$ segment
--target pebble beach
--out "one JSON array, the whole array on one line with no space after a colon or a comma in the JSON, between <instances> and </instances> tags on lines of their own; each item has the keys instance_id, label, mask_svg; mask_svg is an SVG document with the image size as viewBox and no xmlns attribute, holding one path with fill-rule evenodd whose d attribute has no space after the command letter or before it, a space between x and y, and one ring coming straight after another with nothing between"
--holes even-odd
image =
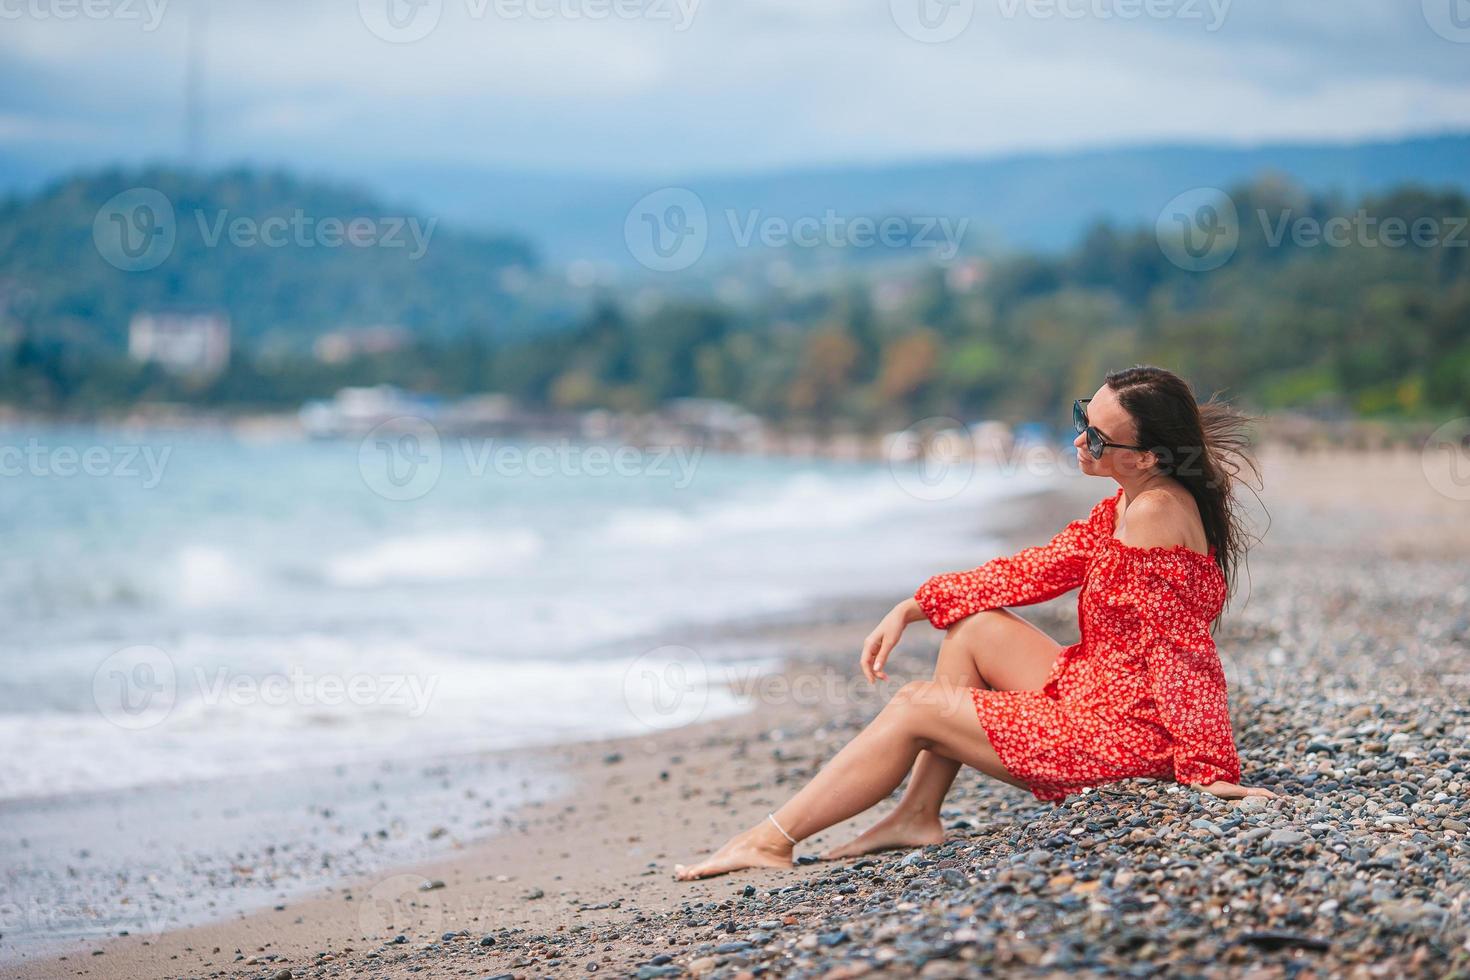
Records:
<instances>
[{"instance_id":1,"label":"pebble beach","mask_svg":"<svg viewBox=\"0 0 1470 980\"><path fill-rule=\"evenodd\" d=\"M653 977L1057 976L1443 977L1470 975L1470 530L1465 501L1445 492L1416 451L1363 454L1268 454L1263 458L1269 522L1216 637L1231 687L1231 715L1247 784L1270 787L1279 796L1230 802L1150 780L1115 783L1054 804L963 770L942 812L949 839L938 845L827 863L814 856L872 823L872 812L802 843L792 870L750 871L689 884L672 880L673 865L700 856L778 805L874 716L893 689L931 671L940 633L915 626L890 662L891 682L870 690L857 673L858 643L886 604L858 598L786 622L750 627L748 640L782 650L782 673L744 681L753 706L744 714L672 730L548 749L537 762L559 767L576 788L567 796L526 805L497 837L457 842L451 856L210 925L117 939L15 964L20 977L519 978L603 975ZM1113 488L1076 478L1057 491L1007 505L1012 546L1041 541ZM1021 611L1062 642L1075 638L1075 595Z\"/></svg>"}]
</instances>

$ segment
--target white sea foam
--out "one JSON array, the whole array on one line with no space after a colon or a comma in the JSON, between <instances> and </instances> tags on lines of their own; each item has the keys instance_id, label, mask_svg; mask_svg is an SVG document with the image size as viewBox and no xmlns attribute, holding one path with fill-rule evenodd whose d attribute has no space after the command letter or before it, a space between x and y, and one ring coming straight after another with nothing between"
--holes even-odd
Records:
<instances>
[{"instance_id":1,"label":"white sea foam","mask_svg":"<svg viewBox=\"0 0 1470 980\"><path fill-rule=\"evenodd\" d=\"M167 594L180 604L193 607L205 607L228 602L240 603L256 588L255 578L240 557L232 555L222 548L193 544L180 549L175 558L176 577Z\"/></svg>"},{"instance_id":2,"label":"white sea foam","mask_svg":"<svg viewBox=\"0 0 1470 980\"><path fill-rule=\"evenodd\" d=\"M742 711L742 702L723 687L718 669L682 675L689 683L651 692L641 672L649 667L642 658L489 664L419 650L364 650L363 663L347 665L334 652L307 669L241 671L221 664L176 665L177 698L148 728L120 729L105 711L47 711L0 715L0 743L38 746L49 752L45 766L27 752L0 755L0 800L257 775L308 768L390 760L410 760L649 731L651 723L683 724ZM745 663L744 671L769 669L772 661Z\"/></svg>"},{"instance_id":3,"label":"white sea foam","mask_svg":"<svg viewBox=\"0 0 1470 980\"><path fill-rule=\"evenodd\" d=\"M542 548L541 538L531 530L509 529L501 532L446 532L388 539L378 544L331 559L326 564L326 575L333 584L350 587L371 587L393 583L440 582L481 577L513 569L521 562L538 554Z\"/></svg>"},{"instance_id":4,"label":"white sea foam","mask_svg":"<svg viewBox=\"0 0 1470 980\"><path fill-rule=\"evenodd\" d=\"M696 519L672 509L644 509L619 511L611 516L602 534L603 543L616 546L649 547L659 548L698 543L707 529Z\"/></svg>"},{"instance_id":5,"label":"white sea foam","mask_svg":"<svg viewBox=\"0 0 1470 980\"><path fill-rule=\"evenodd\" d=\"M989 501L1027 489L1023 481L978 477L962 496L939 502L916 500L883 467L704 457L693 485L679 489L654 480L478 479L448 470L432 493L409 504L382 500L363 483L350 456L330 448L218 444L176 449L168 480L144 495L106 482L16 483L0 501L0 611L7 623L7 643L0 647L0 743L28 748L0 756L0 798L205 779L382 758L417 758L650 729L741 709L715 677L696 674L663 644L687 642L708 624L788 610L834 595L906 593L927 573L984 556L969 534ZM173 682L151 705L168 707L156 724L138 728L119 699L154 690L165 678ZM740 645L701 650L696 664L714 676L734 658L769 657ZM145 656L110 659L138 646L160 650L165 668ZM660 678L674 678L687 696L670 701ZM332 697L355 682L367 697ZM216 503L218 486L245 489Z\"/></svg>"}]
</instances>

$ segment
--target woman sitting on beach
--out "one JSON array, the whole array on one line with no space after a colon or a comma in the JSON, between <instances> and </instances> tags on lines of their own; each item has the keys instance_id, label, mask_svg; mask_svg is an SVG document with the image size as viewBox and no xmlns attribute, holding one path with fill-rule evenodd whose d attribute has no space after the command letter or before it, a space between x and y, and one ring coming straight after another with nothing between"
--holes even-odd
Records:
<instances>
[{"instance_id":1,"label":"woman sitting on beach","mask_svg":"<svg viewBox=\"0 0 1470 980\"><path fill-rule=\"evenodd\" d=\"M962 763L1053 802L1087 787L1135 777L1169 778L1225 799L1274 793L1240 785L1240 766L1228 717L1225 679L1211 636L1245 547L1232 489L1242 462L1254 466L1246 451L1243 417L1218 401L1199 406L1185 381L1160 368L1138 367L1110 374L1093 397L1073 404L1081 472L1115 480L1120 488L1045 544L967 571L934 576L886 615L865 641L860 664L870 684L887 677L883 666L907 626L924 618L945 633L933 679L904 684L873 721L788 802L697 865L675 867L685 881L752 867L789 867L795 843L862 812L888 797L908 774L909 784L895 809L865 833L824 855L830 859L943 841L940 807ZM1006 607L1039 603L1079 587L1080 642L1064 647Z\"/></svg>"}]
</instances>

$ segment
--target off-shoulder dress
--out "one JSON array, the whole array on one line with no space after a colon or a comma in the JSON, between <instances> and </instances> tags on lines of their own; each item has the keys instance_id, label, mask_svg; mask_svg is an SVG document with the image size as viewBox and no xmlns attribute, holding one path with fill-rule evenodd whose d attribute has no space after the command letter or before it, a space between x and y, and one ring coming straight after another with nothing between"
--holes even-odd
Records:
<instances>
[{"instance_id":1,"label":"off-shoulder dress","mask_svg":"<svg viewBox=\"0 0 1470 980\"><path fill-rule=\"evenodd\" d=\"M942 629L982 610L1041 602L1080 587L1078 606L1081 641L1061 649L1041 691L970 690L979 720L1006 769L1042 800L1056 801L1087 787L1133 777L1172 778L1182 783L1240 782L1240 765L1229 718L1225 677L1209 628L1225 601L1227 589L1212 546L1208 555L1183 546L1141 548L1127 545L1114 535L1121 490L1093 507L1088 518L1074 521L1048 543L993 560L974 569L933 576L914 595L932 625Z\"/></svg>"}]
</instances>

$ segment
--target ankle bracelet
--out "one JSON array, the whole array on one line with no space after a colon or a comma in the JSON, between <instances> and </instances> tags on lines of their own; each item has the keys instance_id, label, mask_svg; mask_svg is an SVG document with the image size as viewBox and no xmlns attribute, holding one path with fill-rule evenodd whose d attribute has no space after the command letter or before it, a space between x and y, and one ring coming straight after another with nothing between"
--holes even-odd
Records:
<instances>
[{"instance_id":1,"label":"ankle bracelet","mask_svg":"<svg viewBox=\"0 0 1470 980\"><path fill-rule=\"evenodd\" d=\"M789 835L777 820L773 812L768 814L768 818L783 836L794 845L798 843L796 839Z\"/></svg>"}]
</instances>

